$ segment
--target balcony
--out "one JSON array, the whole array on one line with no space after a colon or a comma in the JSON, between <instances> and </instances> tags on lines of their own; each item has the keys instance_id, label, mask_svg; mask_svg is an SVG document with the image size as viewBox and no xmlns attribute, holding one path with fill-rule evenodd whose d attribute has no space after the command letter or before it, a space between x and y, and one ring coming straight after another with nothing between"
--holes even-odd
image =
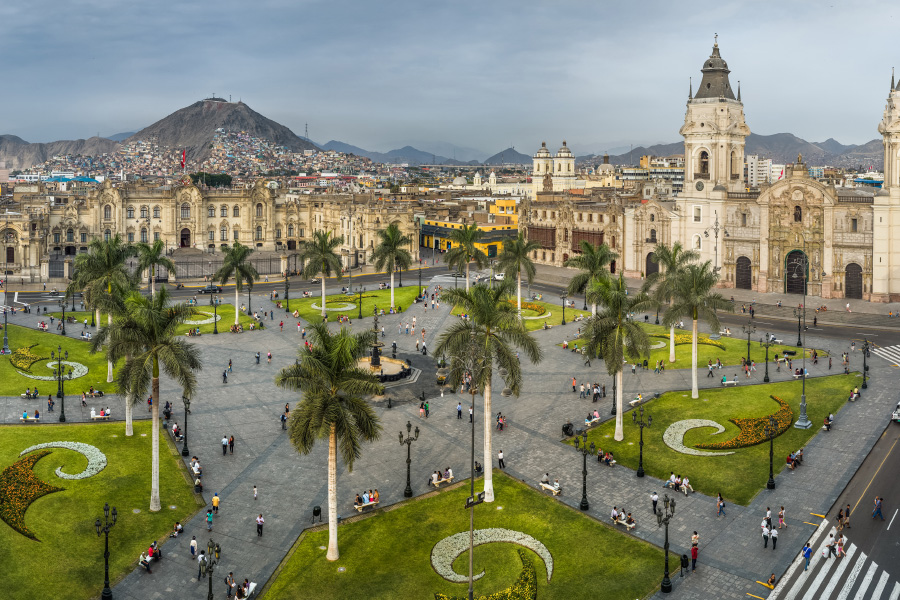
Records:
<instances>
[{"instance_id":1,"label":"balcony","mask_svg":"<svg viewBox=\"0 0 900 600\"><path fill-rule=\"evenodd\" d=\"M697 180L710 180L710 174L708 173L694 173L694 179Z\"/></svg>"}]
</instances>

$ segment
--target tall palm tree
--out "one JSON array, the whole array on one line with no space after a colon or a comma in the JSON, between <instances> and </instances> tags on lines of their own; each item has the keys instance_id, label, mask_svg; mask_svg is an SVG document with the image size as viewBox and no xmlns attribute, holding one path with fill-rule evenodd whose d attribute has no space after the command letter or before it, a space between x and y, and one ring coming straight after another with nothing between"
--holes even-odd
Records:
<instances>
[{"instance_id":1,"label":"tall palm tree","mask_svg":"<svg viewBox=\"0 0 900 600\"><path fill-rule=\"evenodd\" d=\"M159 511L161 507L159 488L159 437L160 375L162 371L182 388L185 396L190 398L196 386L195 371L202 368L198 350L182 336L178 336L176 330L193 313L193 309L185 303L171 305L168 292L164 287L151 299L133 291L124 301L125 313L114 321L112 325L100 329L92 342L92 351L97 351L104 342L108 342L107 355L114 361L125 359L118 373L118 387L136 397L143 397L150 390L153 400L152 406L151 475L150 511Z\"/></svg>"},{"instance_id":2,"label":"tall palm tree","mask_svg":"<svg viewBox=\"0 0 900 600\"><path fill-rule=\"evenodd\" d=\"M334 275L339 281L342 277L340 258L335 250L345 242L343 236L334 236L332 231L317 230L313 234L313 239L305 241L299 256L304 265L302 276L310 279L320 274L321 292L321 316L325 319L326 311L325 278Z\"/></svg>"},{"instance_id":3,"label":"tall palm tree","mask_svg":"<svg viewBox=\"0 0 900 600\"><path fill-rule=\"evenodd\" d=\"M490 502L494 500L491 465L493 464L491 407L492 379L495 363L499 368L506 385L518 397L522 380L521 366L516 354L516 349L521 349L533 364L539 362L543 356L542 350L534 339L525 329L513 305L507 301L510 285L505 283L492 289L485 285L475 285L470 290L449 289L442 292L442 298L452 306L460 306L470 319L456 321L440 335L434 355L450 357L451 371L456 375L451 381L458 384L465 366L472 370L472 382L484 395L484 458L485 470L484 483L485 501ZM473 355L479 359L472 362Z\"/></svg>"},{"instance_id":4,"label":"tall palm tree","mask_svg":"<svg viewBox=\"0 0 900 600\"><path fill-rule=\"evenodd\" d=\"M93 302L90 306L96 311L96 319L99 325L101 305L105 296L109 304L115 290L121 294L132 288L134 284L133 277L126 264L126 259L135 254L135 248L124 243L118 234L107 240L97 237L89 243L88 252L77 255L74 260L75 274L73 285L84 293L86 298L91 298ZM108 365L107 383L113 382L113 361L109 360ZM113 321L113 313L108 311L108 325L111 326Z\"/></svg>"},{"instance_id":5,"label":"tall palm tree","mask_svg":"<svg viewBox=\"0 0 900 600\"><path fill-rule=\"evenodd\" d=\"M235 282L235 325L239 325L239 293L246 281L248 287L248 293L252 289L254 281L260 276L248 258L255 250L238 242L232 246L223 248L224 259L223 264L213 276L213 280L218 281L224 286L232 276Z\"/></svg>"},{"instance_id":6,"label":"tall palm tree","mask_svg":"<svg viewBox=\"0 0 900 600\"><path fill-rule=\"evenodd\" d=\"M155 240L152 244L141 242L135 245L138 258L139 272L145 270L149 270L151 296L155 294L155 282L157 267L165 267L169 273L175 273L176 269L176 265L172 260L165 256L165 247L162 240Z\"/></svg>"},{"instance_id":7,"label":"tall palm tree","mask_svg":"<svg viewBox=\"0 0 900 600\"><path fill-rule=\"evenodd\" d=\"M601 278L591 284L587 292L588 301L598 306L598 312L588 320L586 328L586 352L593 356L597 356L598 350L603 358L608 374L616 378L616 421L614 439L619 442L624 439L622 419L623 415L623 363L626 358L636 362L649 354L649 338L646 331L635 321L628 318L628 314L642 311L652 305L652 300L646 292L646 286L636 294L628 294L624 276L620 273L618 278Z\"/></svg>"},{"instance_id":8,"label":"tall palm tree","mask_svg":"<svg viewBox=\"0 0 900 600\"><path fill-rule=\"evenodd\" d=\"M583 239L580 243L581 253L566 260L564 266L579 269L583 272L577 274L571 279L567 291L571 295L585 293L592 285L601 279L609 276L609 265L618 258L618 254L612 251L605 243L597 246ZM597 314L597 304L592 302L592 316Z\"/></svg>"},{"instance_id":9,"label":"tall palm tree","mask_svg":"<svg viewBox=\"0 0 900 600\"><path fill-rule=\"evenodd\" d=\"M656 285L653 295L655 301L660 305L670 303L672 296L672 291L685 265L693 262L699 258L699 251L685 249L680 242L675 242L671 247L659 244L654 251L652 260L661 266L663 270L652 274L647 277L647 283L651 286ZM670 325L670 363L675 361L675 344L674 321Z\"/></svg>"},{"instance_id":10,"label":"tall palm tree","mask_svg":"<svg viewBox=\"0 0 900 600\"><path fill-rule=\"evenodd\" d=\"M378 232L379 243L375 248L372 257L376 270L380 271L385 269L390 272L390 306L394 309L394 272L398 269L408 269L412 261L412 254L405 248L413 242L411 237L402 233L397 222L393 222L385 229Z\"/></svg>"},{"instance_id":11,"label":"tall palm tree","mask_svg":"<svg viewBox=\"0 0 900 600\"><path fill-rule=\"evenodd\" d=\"M450 266L461 270L464 265L466 277L466 291L470 289L470 280L469 273L470 263L474 261L478 268L483 268L487 263L487 256L477 245L483 234L476 223L455 230L454 228L449 237L451 248L445 256L445 262Z\"/></svg>"},{"instance_id":12,"label":"tall palm tree","mask_svg":"<svg viewBox=\"0 0 900 600\"><path fill-rule=\"evenodd\" d=\"M298 351L299 362L283 369L277 376L275 382L277 386L303 393L300 402L291 415L289 426L289 438L300 454L310 454L317 439L328 439L328 478L329 542L326 557L332 561L339 559L337 532L337 450L350 472L355 462L362 454L362 442L378 440L381 430L379 419L372 406L361 396L384 393L384 388L370 370L358 368L357 363L374 339L374 332L353 333L344 327L332 334L325 323L311 324L312 346Z\"/></svg>"},{"instance_id":13,"label":"tall palm tree","mask_svg":"<svg viewBox=\"0 0 900 600\"><path fill-rule=\"evenodd\" d=\"M524 271L529 283L533 281L536 272L535 265L529 255L541 247L540 242L526 240L523 232L519 232L517 237L513 239L507 239L503 241L503 248L498 258L498 269L508 275L514 274L517 281L517 307L519 318L521 319L521 291L522 275Z\"/></svg>"},{"instance_id":14,"label":"tall palm tree","mask_svg":"<svg viewBox=\"0 0 900 600\"><path fill-rule=\"evenodd\" d=\"M672 302L664 314L664 323L670 326L681 318L690 318L692 322L692 398L698 398L697 348L698 322L702 318L713 331L718 331L720 326L716 311L721 310L733 313L734 305L717 292L711 291L719 280L710 260L700 264L686 264L681 272L671 290Z\"/></svg>"}]
</instances>

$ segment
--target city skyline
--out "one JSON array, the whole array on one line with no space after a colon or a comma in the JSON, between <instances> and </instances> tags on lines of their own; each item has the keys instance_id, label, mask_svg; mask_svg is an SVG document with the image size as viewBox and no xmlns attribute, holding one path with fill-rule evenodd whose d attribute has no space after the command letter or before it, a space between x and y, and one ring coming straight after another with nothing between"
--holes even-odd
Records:
<instances>
[{"instance_id":1,"label":"city skyline","mask_svg":"<svg viewBox=\"0 0 900 600\"><path fill-rule=\"evenodd\" d=\"M197 100L213 94L242 101L302 136L308 122L310 139L322 144L332 139L382 152L412 140L443 142L491 154L509 146L532 154L544 139L554 148L565 138L577 155L612 150L623 145L678 142L690 77L696 89L703 60L709 55L716 32L735 87L740 83L750 130L763 134L789 132L815 143L832 137L845 144L861 144L877 137L876 125L887 95L892 59L887 36L871 36L871 16L890 24L895 9L885 2L867 6L865 18L852 6L803 3L782 14L764 9L747 15L738 2L719 4L710 12L697 5L610 6L575 2L528 6L506 3L422 7L406 3L345 3L345 10L317 1L297 3L219 3L214 14L202 6L166 3L163 7L98 1L79 6L57 3L58 11L32 11L15 5L0 9L11 28L1 42L11 83L21 76L19 91L7 96L7 119L0 132L39 142L136 131ZM837 40L854 38L852 53Z\"/></svg>"}]
</instances>

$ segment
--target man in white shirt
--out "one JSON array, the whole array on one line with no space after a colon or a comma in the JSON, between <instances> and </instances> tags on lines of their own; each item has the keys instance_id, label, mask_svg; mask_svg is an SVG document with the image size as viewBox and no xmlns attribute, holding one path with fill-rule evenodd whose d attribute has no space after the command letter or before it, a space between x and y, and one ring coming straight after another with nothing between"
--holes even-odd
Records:
<instances>
[{"instance_id":1,"label":"man in white shirt","mask_svg":"<svg viewBox=\"0 0 900 600\"><path fill-rule=\"evenodd\" d=\"M693 488L690 486L688 477L684 477L681 485L685 495L687 496L688 492L689 491L693 492Z\"/></svg>"},{"instance_id":2,"label":"man in white shirt","mask_svg":"<svg viewBox=\"0 0 900 600\"><path fill-rule=\"evenodd\" d=\"M615 522L618 518L618 514L617 507L614 506L611 512L611 519Z\"/></svg>"},{"instance_id":3,"label":"man in white shirt","mask_svg":"<svg viewBox=\"0 0 900 600\"><path fill-rule=\"evenodd\" d=\"M223 435L223 437L221 441L223 453L223 455L227 455L228 440L227 436Z\"/></svg>"}]
</instances>

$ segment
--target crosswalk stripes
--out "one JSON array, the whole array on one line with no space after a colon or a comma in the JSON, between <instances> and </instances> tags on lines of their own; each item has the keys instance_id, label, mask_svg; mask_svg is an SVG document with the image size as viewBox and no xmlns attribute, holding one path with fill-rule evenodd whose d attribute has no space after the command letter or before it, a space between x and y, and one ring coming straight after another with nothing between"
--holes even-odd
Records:
<instances>
[{"instance_id":1,"label":"crosswalk stripes","mask_svg":"<svg viewBox=\"0 0 900 600\"><path fill-rule=\"evenodd\" d=\"M850 561L855 553L857 549L855 545L851 544L846 553L846 556L838 562L838 567L830 579L825 589L822 593L822 597L827 598L831 595L837 585Z\"/></svg>"},{"instance_id":2,"label":"crosswalk stripes","mask_svg":"<svg viewBox=\"0 0 900 600\"><path fill-rule=\"evenodd\" d=\"M860 585L854 600L864 600L869 586L877 570L877 565L873 562L870 566Z\"/></svg>"},{"instance_id":3,"label":"crosswalk stripes","mask_svg":"<svg viewBox=\"0 0 900 600\"><path fill-rule=\"evenodd\" d=\"M900 366L900 345L894 345L890 346L878 347L872 349L872 352L888 361L894 366Z\"/></svg>"},{"instance_id":4,"label":"crosswalk stripes","mask_svg":"<svg viewBox=\"0 0 900 600\"><path fill-rule=\"evenodd\" d=\"M895 584L892 592L889 598L889 600L896 600L900 599L900 582L895 582Z\"/></svg>"},{"instance_id":5,"label":"crosswalk stripes","mask_svg":"<svg viewBox=\"0 0 900 600\"><path fill-rule=\"evenodd\" d=\"M855 562L840 594L838 595L837 600L845 600L847 599L854 584L859 575L866 560L866 556L865 553L861 553L859 559Z\"/></svg>"}]
</instances>

